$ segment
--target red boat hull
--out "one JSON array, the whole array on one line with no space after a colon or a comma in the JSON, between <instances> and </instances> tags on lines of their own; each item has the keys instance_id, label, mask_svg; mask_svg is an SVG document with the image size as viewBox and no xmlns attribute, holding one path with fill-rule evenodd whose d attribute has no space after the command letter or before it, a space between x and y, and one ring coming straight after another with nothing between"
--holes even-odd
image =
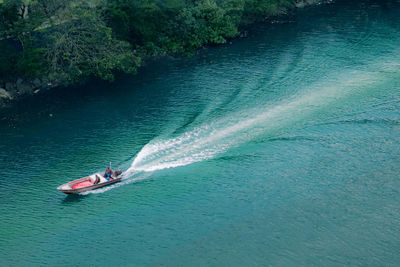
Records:
<instances>
[{"instance_id":1,"label":"red boat hull","mask_svg":"<svg viewBox=\"0 0 400 267\"><path fill-rule=\"evenodd\" d=\"M117 177L113 177L108 181L106 181L98 183L94 183L90 178L91 177L87 177L72 181L57 188L60 191L66 194L73 194L80 193L96 189L116 183L120 182L122 178L121 176Z\"/></svg>"}]
</instances>

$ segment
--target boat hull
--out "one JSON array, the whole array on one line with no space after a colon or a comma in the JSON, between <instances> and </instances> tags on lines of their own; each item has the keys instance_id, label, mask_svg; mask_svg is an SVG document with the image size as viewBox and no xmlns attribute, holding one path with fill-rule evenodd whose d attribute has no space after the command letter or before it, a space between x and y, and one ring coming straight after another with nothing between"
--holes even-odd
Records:
<instances>
[{"instance_id":1,"label":"boat hull","mask_svg":"<svg viewBox=\"0 0 400 267\"><path fill-rule=\"evenodd\" d=\"M118 178L113 178L112 180L96 184L94 184L87 186L73 189L71 188L69 189L65 188L64 190L63 186L61 186L58 188L57 189L62 192L66 194L75 194L85 192L103 187L116 183L120 182L121 181L121 177L116 177Z\"/></svg>"}]
</instances>

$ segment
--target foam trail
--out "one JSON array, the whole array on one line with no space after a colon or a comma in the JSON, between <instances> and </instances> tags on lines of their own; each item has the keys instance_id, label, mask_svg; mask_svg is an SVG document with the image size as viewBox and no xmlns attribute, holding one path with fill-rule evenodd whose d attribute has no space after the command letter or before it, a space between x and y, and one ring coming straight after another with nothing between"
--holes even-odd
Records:
<instances>
[{"instance_id":1,"label":"foam trail","mask_svg":"<svg viewBox=\"0 0 400 267\"><path fill-rule=\"evenodd\" d=\"M303 88L296 94L286 100L276 101L274 105L263 107L247 108L218 120L213 121L192 129L178 136L168 139L156 138L143 147L134 159L130 167L124 172L122 181L117 184L82 194L101 193L123 185L146 179L151 175L153 171L187 165L193 163L211 159L231 148L235 147L261 136L275 137L290 130L318 123L318 118L325 120L329 114L340 111L341 104L347 105L357 103L371 93L375 94L374 88L380 88L375 85L391 79L398 79L399 63L387 61L385 65L381 64L372 71L347 71L340 76L332 75L335 79L326 79L321 83L309 85L311 89ZM368 66L373 67L372 63Z\"/></svg>"},{"instance_id":2,"label":"foam trail","mask_svg":"<svg viewBox=\"0 0 400 267\"><path fill-rule=\"evenodd\" d=\"M234 147L265 134L273 135L288 128L294 128L305 121L307 117L317 112L328 108L331 104L336 103L350 94L357 93L360 89L364 90L378 81L377 77L378 73L355 71L346 74L348 79L339 77L335 80L312 86L320 89L311 91L305 89L301 95L296 95L288 100L267 108L254 108L242 113L238 113L224 119L198 127L177 137L165 140L154 140L144 146L134 159L132 164L125 174L129 176L138 171L147 172L187 165L192 163L210 159L230 148Z\"/></svg>"},{"instance_id":3,"label":"foam trail","mask_svg":"<svg viewBox=\"0 0 400 267\"><path fill-rule=\"evenodd\" d=\"M126 177L125 173L121 182L105 187L89 191L80 193L82 195L95 194L104 193L105 192L124 185L140 181L148 178L151 174L152 173L142 173L141 175L135 176L137 173L132 173L131 172L130 177L124 178Z\"/></svg>"}]
</instances>

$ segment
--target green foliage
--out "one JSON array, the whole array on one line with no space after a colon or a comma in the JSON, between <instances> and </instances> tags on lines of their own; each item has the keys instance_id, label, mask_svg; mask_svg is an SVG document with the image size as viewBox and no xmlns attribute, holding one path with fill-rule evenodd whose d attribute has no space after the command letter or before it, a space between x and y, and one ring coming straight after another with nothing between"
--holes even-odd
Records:
<instances>
[{"instance_id":1,"label":"green foliage","mask_svg":"<svg viewBox=\"0 0 400 267\"><path fill-rule=\"evenodd\" d=\"M1 50L0 57L0 78L4 78L8 75L12 74L15 75L17 71L16 72L16 68L17 60L19 55L18 51L14 48L10 42L6 41L2 40L4 41L0 41L0 52Z\"/></svg>"},{"instance_id":2,"label":"green foliage","mask_svg":"<svg viewBox=\"0 0 400 267\"><path fill-rule=\"evenodd\" d=\"M36 45L38 41L35 35L34 29L40 25L45 20L35 12L29 12L30 8L29 4L35 3L30 1L10 0L6 0L0 7L0 40L1 38L0 52L1 68L0 77L16 76L31 77L37 76L44 70L43 49Z\"/></svg>"},{"instance_id":3,"label":"green foliage","mask_svg":"<svg viewBox=\"0 0 400 267\"><path fill-rule=\"evenodd\" d=\"M272 15L283 13L287 8L294 6L295 0L198 0L194 1L174 0L107 0L106 16L108 23L113 29L117 37L129 41L143 56L163 54L191 53L197 48L207 44L218 44L225 43L227 38L231 38L237 36L239 32L239 27Z\"/></svg>"},{"instance_id":4,"label":"green foliage","mask_svg":"<svg viewBox=\"0 0 400 267\"><path fill-rule=\"evenodd\" d=\"M22 76L29 77L34 77L40 75L44 70L45 72L45 65L43 61L44 49L42 48L36 48L29 46L30 47L25 47L25 48L22 53L19 53L19 56L17 60L16 65L17 73Z\"/></svg>"},{"instance_id":5,"label":"green foliage","mask_svg":"<svg viewBox=\"0 0 400 267\"><path fill-rule=\"evenodd\" d=\"M141 64L141 58L169 54L191 54L198 48L207 44L221 44L238 35L240 26L274 15L280 14L294 5L295 0L69 0L4 0L0 5L0 41L0 73L0 77L5 76L18 77L22 76L29 77L40 76L51 81L58 81L64 84L72 83L83 80L87 77L94 76L107 80L113 80L115 71L134 73Z\"/></svg>"},{"instance_id":6,"label":"green foliage","mask_svg":"<svg viewBox=\"0 0 400 267\"><path fill-rule=\"evenodd\" d=\"M89 76L93 75L105 80L113 80L114 76L113 71L118 70L131 73L136 71L136 67L140 64L140 59L135 56L128 42L115 39L111 34L112 30L104 22L99 14L99 10L85 5L84 3L78 3L64 12L64 14L59 23L52 27L53 32L43 35L43 39L46 44L46 50L45 57L48 63L49 73L49 79L65 82L74 82L79 81Z\"/></svg>"},{"instance_id":7,"label":"green foliage","mask_svg":"<svg viewBox=\"0 0 400 267\"><path fill-rule=\"evenodd\" d=\"M277 15L284 13L287 9L295 4L295 0L253 0L251 1L245 1L244 11L243 16L242 23L246 24L251 23L255 21L264 19L267 17Z\"/></svg>"}]
</instances>

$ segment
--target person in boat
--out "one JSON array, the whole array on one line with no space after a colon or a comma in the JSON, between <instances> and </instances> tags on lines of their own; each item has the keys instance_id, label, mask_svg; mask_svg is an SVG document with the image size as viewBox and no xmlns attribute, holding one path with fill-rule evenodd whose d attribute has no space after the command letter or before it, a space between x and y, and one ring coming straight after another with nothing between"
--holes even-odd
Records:
<instances>
[{"instance_id":1,"label":"person in boat","mask_svg":"<svg viewBox=\"0 0 400 267\"><path fill-rule=\"evenodd\" d=\"M112 178L111 179L112 173L112 172L111 168L107 167L106 172L105 170L104 177L108 180L106 181L110 181Z\"/></svg>"}]
</instances>

